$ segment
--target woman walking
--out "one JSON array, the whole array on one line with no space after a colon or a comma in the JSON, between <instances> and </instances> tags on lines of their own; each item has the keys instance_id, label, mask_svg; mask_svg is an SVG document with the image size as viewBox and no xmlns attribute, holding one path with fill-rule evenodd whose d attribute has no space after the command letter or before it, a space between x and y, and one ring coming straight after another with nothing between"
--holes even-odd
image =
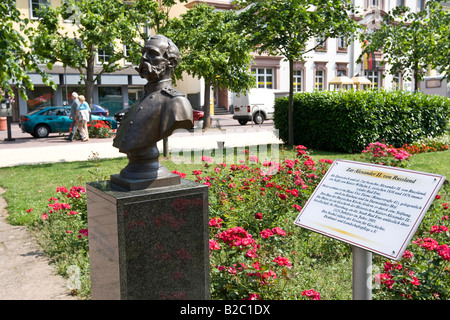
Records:
<instances>
[{"instance_id":1,"label":"woman walking","mask_svg":"<svg viewBox=\"0 0 450 320\"><path fill-rule=\"evenodd\" d=\"M85 98L82 94L78 97L80 104L77 108L77 126L79 130L83 142L84 142L89 140L89 136L87 126L88 121L89 123L91 110L88 103L85 100Z\"/></svg>"}]
</instances>

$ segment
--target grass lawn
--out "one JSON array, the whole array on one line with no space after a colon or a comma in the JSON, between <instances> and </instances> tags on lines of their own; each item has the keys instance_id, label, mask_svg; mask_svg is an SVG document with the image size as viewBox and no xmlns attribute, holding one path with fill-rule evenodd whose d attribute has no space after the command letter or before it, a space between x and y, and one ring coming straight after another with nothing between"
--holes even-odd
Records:
<instances>
[{"instance_id":1,"label":"grass lawn","mask_svg":"<svg viewBox=\"0 0 450 320\"><path fill-rule=\"evenodd\" d=\"M7 190L2 195L8 204L7 209L10 215L8 221L14 225L31 225L38 215L29 215L26 210L32 207L35 211L42 212L48 210L48 199L55 195L56 188L60 186L83 186L88 182L95 180L107 180L111 174L117 174L127 163L126 158L100 160L94 157L89 160L80 162L60 163L0 168L0 187ZM351 258L343 259L334 265L324 264L312 257L301 262L305 271L302 281L306 283L315 282L316 286L314 289L320 291L323 299L351 299L351 287L352 263ZM449 164L450 150L445 151L417 154L413 156L407 169L440 174L450 178L450 168ZM167 159L162 159L162 163L170 170L176 170L187 174L186 178L194 180L193 170L201 169L202 164L184 164L174 163ZM360 154L347 154L310 150L310 154L316 162L321 158L336 159L343 159L361 161Z\"/></svg>"},{"instance_id":2,"label":"grass lawn","mask_svg":"<svg viewBox=\"0 0 450 320\"><path fill-rule=\"evenodd\" d=\"M127 163L126 157L117 159L104 159L99 162L93 160L89 161L60 163L21 166L4 168L0 168L0 187L7 189L3 196L8 204L9 220L10 224L26 225L30 222L26 210L32 207L45 209L48 203L47 199L54 195L57 186L84 185L95 177L102 177L106 180L112 174L118 173ZM411 159L407 169L440 174L450 178L450 150L446 151L416 154ZM346 154L314 150L310 154L316 161L321 158L336 159L343 159L361 161L359 154ZM186 173L188 178L193 179L192 171L201 167L201 164L177 164L165 159L161 161L169 170L176 170Z\"/></svg>"}]
</instances>

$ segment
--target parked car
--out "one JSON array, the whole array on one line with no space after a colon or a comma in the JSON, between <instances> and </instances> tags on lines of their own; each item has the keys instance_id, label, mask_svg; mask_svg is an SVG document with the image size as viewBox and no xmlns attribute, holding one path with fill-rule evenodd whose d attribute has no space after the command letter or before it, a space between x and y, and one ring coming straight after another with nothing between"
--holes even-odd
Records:
<instances>
[{"instance_id":1,"label":"parked car","mask_svg":"<svg viewBox=\"0 0 450 320\"><path fill-rule=\"evenodd\" d=\"M203 123L204 111L198 110L193 109L193 117L194 127L198 128L202 128L203 127ZM127 112L128 112L129 108L127 108L119 111L114 114L114 118L119 124L123 118ZM210 120L212 124L212 117Z\"/></svg>"},{"instance_id":2,"label":"parked car","mask_svg":"<svg viewBox=\"0 0 450 320\"><path fill-rule=\"evenodd\" d=\"M37 138L42 138L46 137L51 133L69 132L72 121L69 117L70 113L70 106L54 106L52 107L45 107L38 109L32 111L26 115L20 116L19 125L23 132L26 132ZM110 125L111 129L117 129L117 121L111 117L100 116L93 114L91 116L91 121L99 120L104 121Z\"/></svg>"},{"instance_id":3,"label":"parked car","mask_svg":"<svg viewBox=\"0 0 450 320\"><path fill-rule=\"evenodd\" d=\"M100 105L93 104L91 108L91 114L94 115L109 117L109 110L100 106Z\"/></svg>"}]
</instances>

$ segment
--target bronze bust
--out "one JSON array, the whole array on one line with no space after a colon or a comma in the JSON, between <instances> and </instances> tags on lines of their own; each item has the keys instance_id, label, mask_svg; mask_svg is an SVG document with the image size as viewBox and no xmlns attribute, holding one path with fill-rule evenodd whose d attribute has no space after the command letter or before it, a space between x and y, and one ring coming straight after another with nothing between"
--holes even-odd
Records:
<instances>
[{"instance_id":1,"label":"bronze bust","mask_svg":"<svg viewBox=\"0 0 450 320\"><path fill-rule=\"evenodd\" d=\"M173 175L163 166L158 161L159 153L157 142L168 137L177 129L189 129L193 127L193 111L189 100L181 93L172 87L172 75L179 59L179 50L171 40L161 35L155 35L146 42L142 50L142 58L140 66L136 69L142 78L146 78L148 82L145 87L145 94L128 110L120 124L113 142L113 146L119 149L119 152L126 153L129 161L126 167L122 169L119 176L115 175L111 176L111 182L128 189L140 189L152 186L170 185L179 182L179 177ZM154 183L155 180L164 180L168 183ZM130 187L131 183L137 187Z\"/></svg>"}]
</instances>

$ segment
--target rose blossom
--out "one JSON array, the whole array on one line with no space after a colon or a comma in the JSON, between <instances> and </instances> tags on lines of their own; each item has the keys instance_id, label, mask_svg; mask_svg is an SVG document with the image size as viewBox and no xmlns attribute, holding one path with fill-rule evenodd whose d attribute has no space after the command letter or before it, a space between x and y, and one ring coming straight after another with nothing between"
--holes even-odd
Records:
<instances>
[{"instance_id":1,"label":"rose blossom","mask_svg":"<svg viewBox=\"0 0 450 320\"><path fill-rule=\"evenodd\" d=\"M284 266L291 267L291 264L288 258L280 256L279 256L273 260L276 263L281 266Z\"/></svg>"},{"instance_id":2,"label":"rose blossom","mask_svg":"<svg viewBox=\"0 0 450 320\"><path fill-rule=\"evenodd\" d=\"M318 292L313 289L309 289L311 290L306 290L302 292L302 295L307 297L313 300L320 300L320 296L319 292Z\"/></svg>"}]
</instances>

